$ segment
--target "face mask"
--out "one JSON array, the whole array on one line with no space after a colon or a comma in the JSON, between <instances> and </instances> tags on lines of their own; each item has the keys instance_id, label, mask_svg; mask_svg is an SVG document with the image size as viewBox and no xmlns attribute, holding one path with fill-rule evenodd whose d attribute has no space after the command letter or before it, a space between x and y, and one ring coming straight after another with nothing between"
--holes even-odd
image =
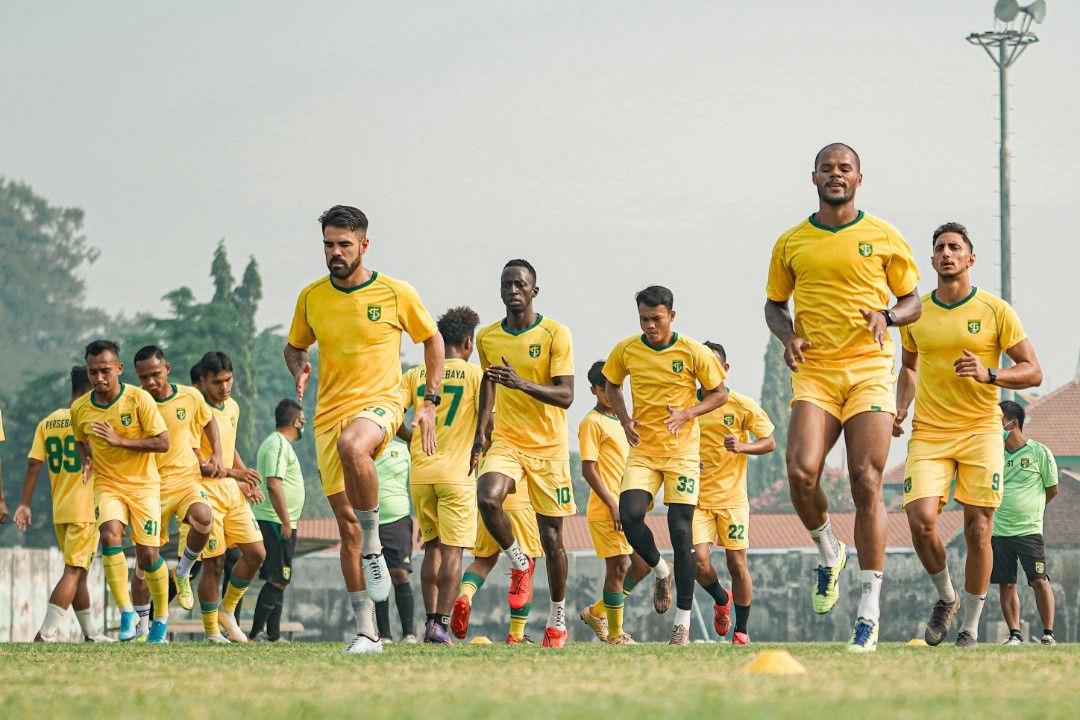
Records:
<instances>
[{"instance_id":1,"label":"face mask","mask_svg":"<svg viewBox=\"0 0 1080 720\"><path fill-rule=\"evenodd\" d=\"M296 428L297 432L297 440L303 439L305 429L305 425L301 424L300 426Z\"/></svg>"},{"instance_id":2,"label":"face mask","mask_svg":"<svg viewBox=\"0 0 1080 720\"><path fill-rule=\"evenodd\" d=\"M1011 433L1011 429L1005 428L1003 428L1003 439L1007 440Z\"/></svg>"}]
</instances>

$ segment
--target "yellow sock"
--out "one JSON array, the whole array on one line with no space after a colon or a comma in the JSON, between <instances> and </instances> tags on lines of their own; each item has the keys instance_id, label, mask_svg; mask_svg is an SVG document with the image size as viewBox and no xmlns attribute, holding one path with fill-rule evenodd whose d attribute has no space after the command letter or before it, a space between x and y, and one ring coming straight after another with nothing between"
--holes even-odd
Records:
<instances>
[{"instance_id":1,"label":"yellow sock","mask_svg":"<svg viewBox=\"0 0 1080 720\"><path fill-rule=\"evenodd\" d=\"M531 608L531 603L527 603L522 609L518 610L510 609L510 627L509 634L516 639L520 639L523 637L527 621Z\"/></svg>"},{"instance_id":2,"label":"yellow sock","mask_svg":"<svg viewBox=\"0 0 1080 720\"><path fill-rule=\"evenodd\" d=\"M460 589L460 594L466 596L470 602L484 582L484 578L472 572L464 572Z\"/></svg>"},{"instance_id":3,"label":"yellow sock","mask_svg":"<svg viewBox=\"0 0 1080 720\"><path fill-rule=\"evenodd\" d=\"M127 561L120 547L103 547L102 554L102 563L107 583L112 594L118 606L122 609L132 609L132 603L128 581L128 572Z\"/></svg>"},{"instance_id":4,"label":"yellow sock","mask_svg":"<svg viewBox=\"0 0 1080 720\"><path fill-rule=\"evenodd\" d=\"M159 557L156 563L150 568L143 567L145 579L152 598L154 619L164 619L168 617L168 570L163 558Z\"/></svg>"},{"instance_id":5,"label":"yellow sock","mask_svg":"<svg viewBox=\"0 0 1080 720\"><path fill-rule=\"evenodd\" d=\"M605 604L602 598L590 606L590 611L593 616L597 618L603 617L605 612Z\"/></svg>"},{"instance_id":6,"label":"yellow sock","mask_svg":"<svg viewBox=\"0 0 1080 720\"><path fill-rule=\"evenodd\" d=\"M230 579L224 596L221 603L222 609L230 613L234 612L236 607L247 590L251 581L242 581L235 578L235 576Z\"/></svg>"},{"instance_id":7,"label":"yellow sock","mask_svg":"<svg viewBox=\"0 0 1080 720\"><path fill-rule=\"evenodd\" d=\"M200 602L200 608L204 631L208 635L220 634L220 630L218 626L218 601L212 602Z\"/></svg>"},{"instance_id":8,"label":"yellow sock","mask_svg":"<svg viewBox=\"0 0 1080 720\"><path fill-rule=\"evenodd\" d=\"M608 635L609 639L617 638L623 634L623 629L622 625L623 621L624 601L622 592L612 592L604 591L604 597L603 601L608 621Z\"/></svg>"}]
</instances>

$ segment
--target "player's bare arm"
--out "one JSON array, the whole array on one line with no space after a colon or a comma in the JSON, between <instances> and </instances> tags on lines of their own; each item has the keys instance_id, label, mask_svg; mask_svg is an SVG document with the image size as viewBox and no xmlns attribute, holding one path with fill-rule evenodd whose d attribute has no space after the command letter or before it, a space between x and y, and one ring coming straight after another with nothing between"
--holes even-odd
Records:
<instances>
[{"instance_id":1,"label":"player's bare arm","mask_svg":"<svg viewBox=\"0 0 1080 720\"><path fill-rule=\"evenodd\" d=\"M910 406L914 399L916 391L919 362L917 351L909 351L905 347L902 351L901 367L898 376L896 399L897 412L894 418L892 435L898 438L905 433L902 424L908 415Z\"/></svg>"},{"instance_id":2,"label":"player's bare arm","mask_svg":"<svg viewBox=\"0 0 1080 720\"><path fill-rule=\"evenodd\" d=\"M546 404L564 409L568 409L572 403L574 394L574 376L557 376L552 378L552 385L545 385L527 381L520 377L506 358L502 357L503 365L493 365L485 370L485 377L498 385L522 392Z\"/></svg>"},{"instance_id":3,"label":"player's bare arm","mask_svg":"<svg viewBox=\"0 0 1080 720\"><path fill-rule=\"evenodd\" d=\"M420 429L422 448L427 455L433 455L437 449L436 430L436 404L425 395L425 401L417 408L411 426ZM432 337L424 341L426 378L440 378L444 377L445 349L443 339L440 333L436 332Z\"/></svg>"},{"instance_id":4,"label":"player's bare arm","mask_svg":"<svg viewBox=\"0 0 1080 720\"><path fill-rule=\"evenodd\" d=\"M284 357L288 368L294 379L298 402L302 402L307 383L310 379L312 368L308 349L295 347L287 343L284 349Z\"/></svg>"},{"instance_id":5,"label":"player's bare arm","mask_svg":"<svg viewBox=\"0 0 1080 720\"><path fill-rule=\"evenodd\" d=\"M76 441L76 451L80 458L82 469L82 480L84 484L88 483L92 474L92 454L88 442L82 442Z\"/></svg>"},{"instance_id":6,"label":"player's bare arm","mask_svg":"<svg viewBox=\"0 0 1080 720\"><path fill-rule=\"evenodd\" d=\"M496 388L494 382L485 375L480 384L478 404L478 418L470 462L470 473L475 472L479 464L480 455L490 446L491 432L493 428L494 418L493 412Z\"/></svg>"},{"instance_id":7,"label":"player's bare arm","mask_svg":"<svg viewBox=\"0 0 1080 720\"><path fill-rule=\"evenodd\" d=\"M811 347L811 343L798 335L795 331L788 301L780 302L767 299L764 310L767 324L771 332L784 345L784 359L786 364L792 372L798 372L798 365L805 362L804 352Z\"/></svg>"},{"instance_id":8,"label":"player's bare arm","mask_svg":"<svg viewBox=\"0 0 1080 720\"><path fill-rule=\"evenodd\" d=\"M226 474L236 480L245 497L256 503L262 502L264 498L258 486L262 479L256 470L245 465L238 450L235 450L233 466Z\"/></svg>"},{"instance_id":9,"label":"player's bare arm","mask_svg":"<svg viewBox=\"0 0 1080 720\"><path fill-rule=\"evenodd\" d=\"M1043 378L1042 370L1032 345L1028 339L1024 339L1005 352L1015 363L1014 367L997 369L993 384L1004 389L1020 390L1039 386ZM989 371L976 356L964 349L962 357L954 361L957 376L972 378L981 383L990 383L992 379Z\"/></svg>"},{"instance_id":10,"label":"player's bare arm","mask_svg":"<svg viewBox=\"0 0 1080 720\"><path fill-rule=\"evenodd\" d=\"M608 509L617 532L622 532L622 526L617 497L612 496L599 475L598 464L595 460L582 460L582 475L592 490Z\"/></svg>"},{"instance_id":11,"label":"player's bare arm","mask_svg":"<svg viewBox=\"0 0 1080 720\"><path fill-rule=\"evenodd\" d=\"M270 497L271 503L281 523L280 531L281 535L284 539L289 539L292 533L291 524L291 519L289 515L284 494L282 479L279 477L267 477L266 481L267 493Z\"/></svg>"},{"instance_id":12,"label":"player's bare arm","mask_svg":"<svg viewBox=\"0 0 1080 720\"><path fill-rule=\"evenodd\" d=\"M91 430L94 435L111 446L136 452L155 453L162 453L168 451L169 445L167 430L154 436L146 438L127 438L120 436L108 421L100 420L92 423Z\"/></svg>"},{"instance_id":13,"label":"player's bare arm","mask_svg":"<svg viewBox=\"0 0 1080 720\"><path fill-rule=\"evenodd\" d=\"M875 341L884 349L888 325L903 326L916 321L922 315L922 305L917 290L898 298L895 307L888 309L875 309L860 308L859 311L867 325L867 331L871 333Z\"/></svg>"},{"instance_id":14,"label":"player's bare arm","mask_svg":"<svg viewBox=\"0 0 1080 720\"><path fill-rule=\"evenodd\" d=\"M751 455L764 455L774 451L776 447L775 437L771 434L763 438L758 438L751 442L741 442L733 435L726 435L724 438L724 445L726 450L731 453Z\"/></svg>"},{"instance_id":15,"label":"player's bare arm","mask_svg":"<svg viewBox=\"0 0 1080 720\"><path fill-rule=\"evenodd\" d=\"M728 401L728 393L723 381L715 388L703 392L703 398L698 404L686 409L673 408L668 404L669 417L665 419L664 423L668 430L673 436L678 437L678 433L685 424L700 416L718 409Z\"/></svg>"},{"instance_id":16,"label":"player's bare arm","mask_svg":"<svg viewBox=\"0 0 1080 720\"><path fill-rule=\"evenodd\" d=\"M640 422L630 416L627 410L622 384L614 384L608 379L605 386L605 395L611 407L622 426L628 442L632 446L637 446L641 440L636 428L641 426Z\"/></svg>"},{"instance_id":17,"label":"player's bare arm","mask_svg":"<svg viewBox=\"0 0 1080 720\"><path fill-rule=\"evenodd\" d=\"M25 532L31 525L32 517L30 506L42 465L42 461L30 458L28 462L26 473L24 477L20 503L15 512L14 523L20 530Z\"/></svg>"},{"instance_id":18,"label":"player's bare arm","mask_svg":"<svg viewBox=\"0 0 1080 720\"><path fill-rule=\"evenodd\" d=\"M226 469L223 461L219 430L215 417L211 416L210 421L203 427L203 432L208 439L211 445L211 456L205 460L210 477L219 478L225 477L226 473Z\"/></svg>"}]
</instances>

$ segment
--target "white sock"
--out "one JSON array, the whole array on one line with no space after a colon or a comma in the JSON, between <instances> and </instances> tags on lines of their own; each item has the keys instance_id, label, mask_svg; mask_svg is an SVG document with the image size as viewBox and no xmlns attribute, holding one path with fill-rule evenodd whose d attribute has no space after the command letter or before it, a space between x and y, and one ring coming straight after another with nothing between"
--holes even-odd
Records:
<instances>
[{"instance_id":1,"label":"white sock","mask_svg":"<svg viewBox=\"0 0 1080 720\"><path fill-rule=\"evenodd\" d=\"M356 592L348 592L350 603L353 608L357 631L357 634L361 634L371 638L378 638L378 633L375 628L375 606L369 599L366 591L360 591Z\"/></svg>"},{"instance_id":2,"label":"white sock","mask_svg":"<svg viewBox=\"0 0 1080 720\"><path fill-rule=\"evenodd\" d=\"M176 577L189 577L194 563L198 560L199 554L186 546L183 550L181 557L176 568Z\"/></svg>"},{"instance_id":3,"label":"white sock","mask_svg":"<svg viewBox=\"0 0 1080 720\"><path fill-rule=\"evenodd\" d=\"M134 612L135 610L134 606L130 605L126 605L126 606L119 607L122 613L129 612Z\"/></svg>"},{"instance_id":4,"label":"white sock","mask_svg":"<svg viewBox=\"0 0 1080 720\"><path fill-rule=\"evenodd\" d=\"M138 630L139 634L145 634L149 632L149 623L151 607L150 603L145 605L138 605L134 606L134 610L138 613Z\"/></svg>"},{"instance_id":5,"label":"white sock","mask_svg":"<svg viewBox=\"0 0 1080 720\"><path fill-rule=\"evenodd\" d=\"M565 600L556 602L552 600L546 627L556 628L566 630L565 613Z\"/></svg>"},{"instance_id":6,"label":"white sock","mask_svg":"<svg viewBox=\"0 0 1080 720\"><path fill-rule=\"evenodd\" d=\"M860 581L862 588L861 600L858 608L857 617L863 618L878 623L880 615L880 595L883 575L883 571L867 570L860 570Z\"/></svg>"},{"instance_id":7,"label":"white sock","mask_svg":"<svg viewBox=\"0 0 1080 720\"><path fill-rule=\"evenodd\" d=\"M46 615L39 631L43 637L53 637L55 634L66 613L65 609L50 603L48 605Z\"/></svg>"},{"instance_id":8,"label":"white sock","mask_svg":"<svg viewBox=\"0 0 1080 720\"><path fill-rule=\"evenodd\" d=\"M674 625L682 626L689 629L690 626L691 610L684 610L676 608L674 619Z\"/></svg>"},{"instance_id":9,"label":"white sock","mask_svg":"<svg viewBox=\"0 0 1080 720\"><path fill-rule=\"evenodd\" d=\"M98 634L99 629L93 621L93 616L92 609L87 608L83 610L76 610L75 614L83 633L85 637L92 637Z\"/></svg>"},{"instance_id":10,"label":"white sock","mask_svg":"<svg viewBox=\"0 0 1080 720\"><path fill-rule=\"evenodd\" d=\"M365 557L381 554L382 546L379 534L379 507L372 510L362 510L356 509L355 514L362 528L361 554Z\"/></svg>"},{"instance_id":11,"label":"white sock","mask_svg":"<svg viewBox=\"0 0 1080 720\"><path fill-rule=\"evenodd\" d=\"M956 598L956 593L952 584L948 566L944 570L936 574L929 575L939 595L939 599L947 603L954 603Z\"/></svg>"},{"instance_id":12,"label":"white sock","mask_svg":"<svg viewBox=\"0 0 1080 720\"><path fill-rule=\"evenodd\" d=\"M816 545L819 552L822 566L830 568L840 563L840 546L839 542L835 536L831 524L831 519L827 519L826 523L820 528L816 530L810 530L809 533Z\"/></svg>"},{"instance_id":13,"label":"white sock","mask_svg":"<svg viewBox=\"0 0 1080 720\"><path fill-rule=\"evenodd\" d=\"M528 570L528 564L529 558L519 546L516 540L508 547L503 551L508 558L513 569L521 571Z\"/></svg>"},{"instance_id":14,"label":"white sock","mask_svg":"<svg viewBox=\"0 0 1080 720\"><path fill-rule=\"evenodd\" d=\"M670 576L671 572L669 567L665 560L661 557L657 565L651 568L651 571L658 577L662 579Z\"/></svg>"},{"instance_id":15,"label":"white sock","mask_svg":"<svg viewBox=\"0 0 1080 720\"><path fill-rule=\"evenodd\" d=\"M975 639L978 639L978 626L984 606L986 595L977 596L965 591L965 596L963 604L963 621L960 628L960 632L968 631Z\"/></svg>"}]
</instances>

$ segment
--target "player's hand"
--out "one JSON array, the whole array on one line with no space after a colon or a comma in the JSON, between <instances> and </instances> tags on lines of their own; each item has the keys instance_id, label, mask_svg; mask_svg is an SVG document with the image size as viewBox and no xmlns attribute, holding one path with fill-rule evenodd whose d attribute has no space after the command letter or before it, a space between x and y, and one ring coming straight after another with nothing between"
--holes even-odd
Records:
<instances>
[{"instance_id":1,"label":"player's hand","mask_svg":"<svg viewBox=\"0 0 1080 720\"><path fill-rule=\"evenodd\" d=\"M260 474L255 470L251 468L238 469L234 468L226 472L228 476L234 478L242 487L246 485L257 488L262 479Z\"/></svg>"},{"instance_id":2,"label":"player's hand","mask_svg":"<svg viewBox=\"0 0 1080 720\"><path fill-rule=\"evenodd\" d=\"M250 503L255 504L261 504L265 498L263 494L257 485L253 486L242 483L238 483L241 491Z\"/></svg>"},{"instance_id":3,"label":"player's hand","mask_svg":"<svg viewBox=\"0 0 1080 720\"><path fill-rule=\"evenodd\" d=\"M902 424L908 414L908 410L905 408L898 408L893 421L892 433L893 437L901 437L905 432Z\"/></svg>"},{"instance_id":4,"label":"player's hand","mask_svg":"<svg viewBox=\"0 0 1080 720\"><path fill-rule=\"evenodd\" d=\"M436 408L433 403L424 401L416 410L414 414L414 418L410 425L414 428L420 427L422 445L424 452L430 456L434 454L437 448L436 427Z\"/></svg>"},{"instance_id":5,"label":"player's hand","mask_svg":"<svg viewBox=\"0 0 1080 720\"><path fill-rule=\"evenodd\" d=\"M873 311L860 307L859 312L867 323L867 329L872 335L874 339L883 350L885 345L885 340L887 336L887 323L884 313L877 311Z\"/></svg>"},{"instance_id":6,"label":"player's hand","mask_svg":"<svg viewBox=\"0 0 1080 720\"><path fill-rule=\"evenodd\" d=\"M792 372L798 372L798 365L805 363L804 352L812 347L812 344L799 336L795 335L785 343L784 359L786 364Z\"/></svg>"},{"instance_id":7,"label":"player's hand","mask_svg":"<svg viewBox=\"0 0 1080 720\"><path fill-rule=\"evenodd\" d=\"M724 447L728 452L738 454L745 453L750 444L739 442L735 435L729 434L724 437Z\"/></svg>"},{"instance_id":8,"label":"player's hand","mask_svg":"<svg viewBox=\"0 0 1080 720\"><path fill-rule=\"evenodd\" d=\"M25 532L31 525L32 515L30 507L21 504L16 510L14 517L14 523L20 530Z\"/></svg>"},{"instance_id":9,"label":"player's hand","mask_svg":"<svg viewBox=\"0 0 1080 720\"><path fill-rule=\"evenodd\" d=\"M222 478L226 477L226 469L220 454L210 456L210 458L205 462L205 469L202 475L215 478Z\"/></svg>"},{"instance_id":10,"label":"player's hand","mask_svg":"<svg viewBox=\"0 0 1080 720\"><path fill-rule=\"evenodd\" d=\"M312 364L308 361L303 364L294 374L294 379L297 397L298 402L302 402L307 384L310 378L312 371Z\"/></svg>"},{"instance_id":11,"label":"player's hand","mask_svg":"<svg viewBox=\"0 0 1080 720\"><path fill-rule=\"evenodd\" d=\"M96 421L92 423L91 430L97 437L113 447L122 447L123 439L116 431L108 421Z\"/></svg>"},{"instance_id":12,"label":"player's hand","mask_svg":"<svg viewBox=\"0 0 1080 720\"><path fill-rule=\"evenodd\" d=\"M669 417L664 420L664 424L673 436L678 437L679 430L687 423L693 420L693 417L688 410L674 408L669 405L666 407L669 413Z\"/></svg>"},{"instance_id":13,"label":"player's hand","mask_svg":"<svg viewBox=\"0 0 1080 720\"><path fill-rule=\"evenodd\" d=\"M957 376L962 377L970 377L981 383L988 383L990 379L989 373L986 368L976 356L967 350L963 350L963 356L954 362L954 366Z\"/></svg>"},{"instance_id":14,"label":"player's hand","mask_svg":"<svg viewBox=\"0 0 1080 720\"><path fill-rule=\"evenodd\" d=\"M8 510L4 501L0 500L0 524L4 524L7 520L9 516Z\"/></svg>"},{"instance_id":15,"label":"player's hand","mask_svg":"<svg viewBox=\"0 0 1080 720\"><path fill-rule=\"evenodd\" d=\"M623 532L619 507L616 501L608 506L614 525L615 532Z\"/></svg>"},{"instance_id":16,"label":"player's hand","mask_svg":"<svg viewBox=\"0 0 1080 720\"><path fill-rule=\"evenodd\" d=\"M500 357L504 365L492 365L485 370L485 376L498 384L511 389L522 390L525 386L525 382L516 372L514 368L505 357Z\"/></svg>"},{"instance_id":17,"label":"player's hand","mask_svg":"<svg viewBox=\"0 0 1080 720\"><path fill-rule=\"evenodd\" d=\"M292 532L291 523L281 523L280 528L280 534L283 539L287 540L291 538Z\"/></svg>"},{"instance_id":18,"label":"player's hand","mask_svg":"<svg viewBox=\"0 0 1080 720\"><path fill-rule=\"evenodd\" d=\"M636 429L643 424L633 418L629 418L626 422L621 423L628 442L632 446L637 446L640 441L640 437Z\"/></svg>"},{"instance_id":19,"label":"player's hand","mask_svg":"<svg viewBox=\"0 0 1080 720\"><path fill-rule=\"evenodd\" d=\"M84 485L88 484L92 475L92 468L93 460L92 457L84 461L82 465L82 481Z\"/></svg>"},{"instance_id":20,"label":"player's hand","mask_svg":"<svg viewBox=\"0 0 1080 720\"><path fill-rule=\"evenodd\" d=\"M482 456L490 447L490 440L484 435L478 432L475 436L470 459L470 474L475 474L478 468Z\"/></svg>"}]
</instances>

